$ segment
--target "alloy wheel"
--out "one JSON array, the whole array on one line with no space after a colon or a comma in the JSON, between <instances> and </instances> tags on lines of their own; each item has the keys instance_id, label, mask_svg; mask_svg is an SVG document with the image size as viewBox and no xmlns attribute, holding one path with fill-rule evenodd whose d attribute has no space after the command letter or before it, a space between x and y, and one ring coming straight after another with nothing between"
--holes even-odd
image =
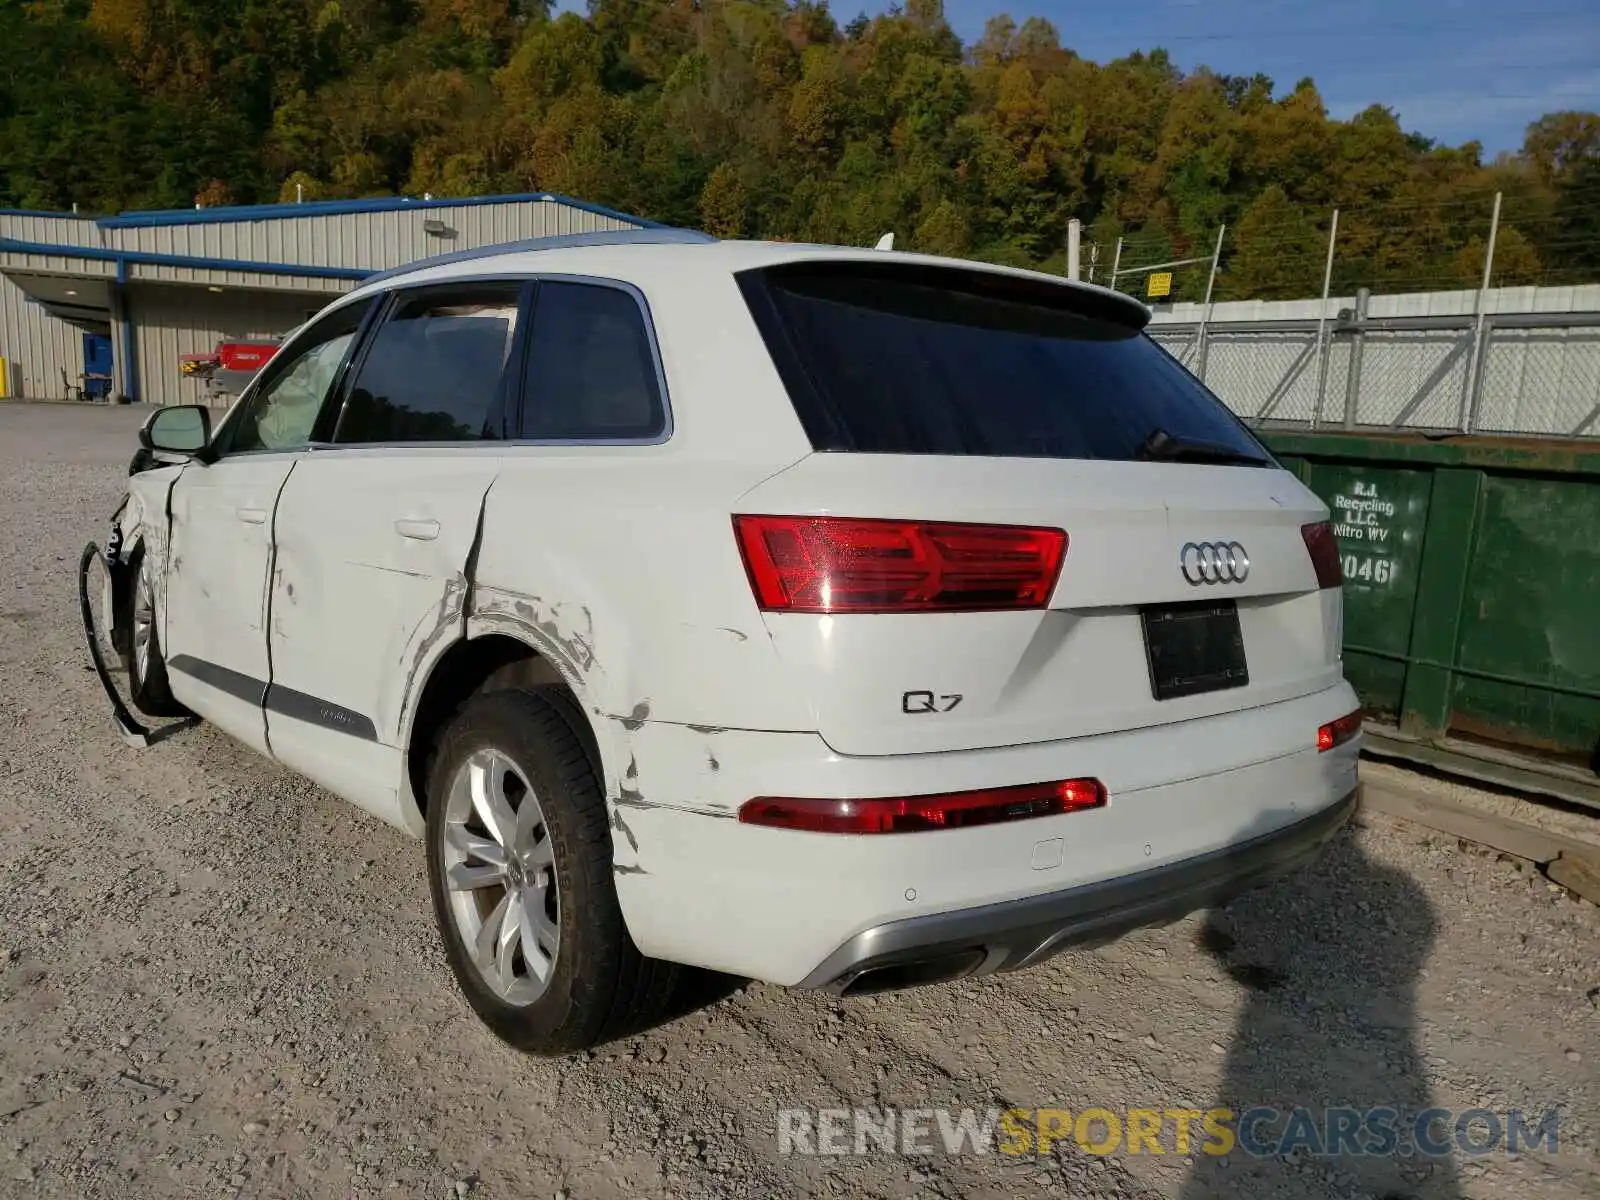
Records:
<instances>
[{"instance_id":1,"label":"alloy wheel","mask_svg":"<svg viewBox=\"0 0 1600 1200\"><path fill-rule=\"evenodd\" d=\"M485 985L504 1003L522 1008L543 995L553 974L560 947L560 918L556 868L551 833L535 792L523 771L504 752L485 747L469 754L454 775L447 793L443 853L444 880L451 912L465 953Z\"/></svg>"}]
</instances>

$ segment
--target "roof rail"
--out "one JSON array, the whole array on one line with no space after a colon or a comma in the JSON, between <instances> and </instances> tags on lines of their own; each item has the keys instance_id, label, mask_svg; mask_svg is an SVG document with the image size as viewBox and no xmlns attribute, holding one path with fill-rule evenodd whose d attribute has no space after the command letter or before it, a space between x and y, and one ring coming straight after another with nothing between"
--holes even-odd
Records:
<instances>
[{"instance_id":1,"label":"roof rail","mask_svg":"<svg viewBox=\"0 0 1600 1200\"><path fill-rule=\"evenodd\" d=\"M490 245L448 253L419 260L406 265L377 272L365 277L364 284L391 279L433 267L524 252L591 246L713 243L719 239L702 232L682 228L662 227L553 235Z\"/></svg>"}]
</instances>

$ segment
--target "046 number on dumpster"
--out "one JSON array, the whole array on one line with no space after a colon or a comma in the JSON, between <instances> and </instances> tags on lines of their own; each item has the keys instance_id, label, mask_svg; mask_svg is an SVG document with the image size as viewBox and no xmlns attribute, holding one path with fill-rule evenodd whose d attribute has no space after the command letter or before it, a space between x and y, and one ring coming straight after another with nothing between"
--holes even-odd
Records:
<instances>
[{"instance_id":1,"label":"046 number on dumpster","mask_svg":"<svg viewBox=\"0 0 1600 1200\"><path fill-rule=\"evenodd\" d=\"M1364 557L1353 555L1344 555L1342 562L1344 578L1348 581L1352 580L1377 584L1385 584L1394 579L1397 572L1398 564L1394 559Z\"/></svg>"}]
</instances>

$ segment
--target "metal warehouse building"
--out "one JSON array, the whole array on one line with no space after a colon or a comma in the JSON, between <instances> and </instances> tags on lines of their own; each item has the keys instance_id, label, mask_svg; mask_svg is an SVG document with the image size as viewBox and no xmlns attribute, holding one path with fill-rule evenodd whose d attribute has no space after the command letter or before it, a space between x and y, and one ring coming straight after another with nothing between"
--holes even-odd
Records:
<instances>
[{"instance_id":1,"label":"metal warehouse building","mask_svg":"<svg viewBox=\"0 0 1600 1200\"><path fill-rule=\"evenodd\" d=\"M126 213L98 220L57 213L0 211L0 396L39 399L63 397L77 388L157 404L205 402L202 384L181 374L181 356L209 352L221 340L276 337L286 333L371 273L442 253L534 237L646 227L654 223L568 198L542 193L457 200L381 199Z\"/></svg>"}]
</instances>

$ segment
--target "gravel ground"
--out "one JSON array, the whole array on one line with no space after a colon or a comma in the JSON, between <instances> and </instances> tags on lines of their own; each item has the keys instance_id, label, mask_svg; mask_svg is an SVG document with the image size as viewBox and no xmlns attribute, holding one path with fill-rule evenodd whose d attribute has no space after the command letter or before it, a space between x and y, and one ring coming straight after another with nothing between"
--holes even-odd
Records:
<instances>
[{"instance_id":1,"label":"gravel ground","mask_svg":"<svg viewBox=\"0 0 1600 1200\"><path fill-rule=\"evenodd\" d=\"M0 1082L0 1193L23 1196L301 1196L548 1197L715 1196L1572 1197L1600 1195L1600 921L1595 910L1513 863L1377 817L1341 839L1312 869L1222 911L1057 960L1029 973L841 1003L771 987L696 978L678 1020L589 1056L560 1062L524 1058L500 1046L472 1018L450 982L431 924L420 847L203 726L141 753L115 739L76 628L73 572L82 542L99 536L120 491L138 411L0 405ZM780 1155L778 1109L865 1107L1249 1108L1253 1104L1560 1111L1560 1151L1441 1158L1175 1155L1086 1155L1067 1141L1045 1155Z\"/></svg>"}]
</instances>

